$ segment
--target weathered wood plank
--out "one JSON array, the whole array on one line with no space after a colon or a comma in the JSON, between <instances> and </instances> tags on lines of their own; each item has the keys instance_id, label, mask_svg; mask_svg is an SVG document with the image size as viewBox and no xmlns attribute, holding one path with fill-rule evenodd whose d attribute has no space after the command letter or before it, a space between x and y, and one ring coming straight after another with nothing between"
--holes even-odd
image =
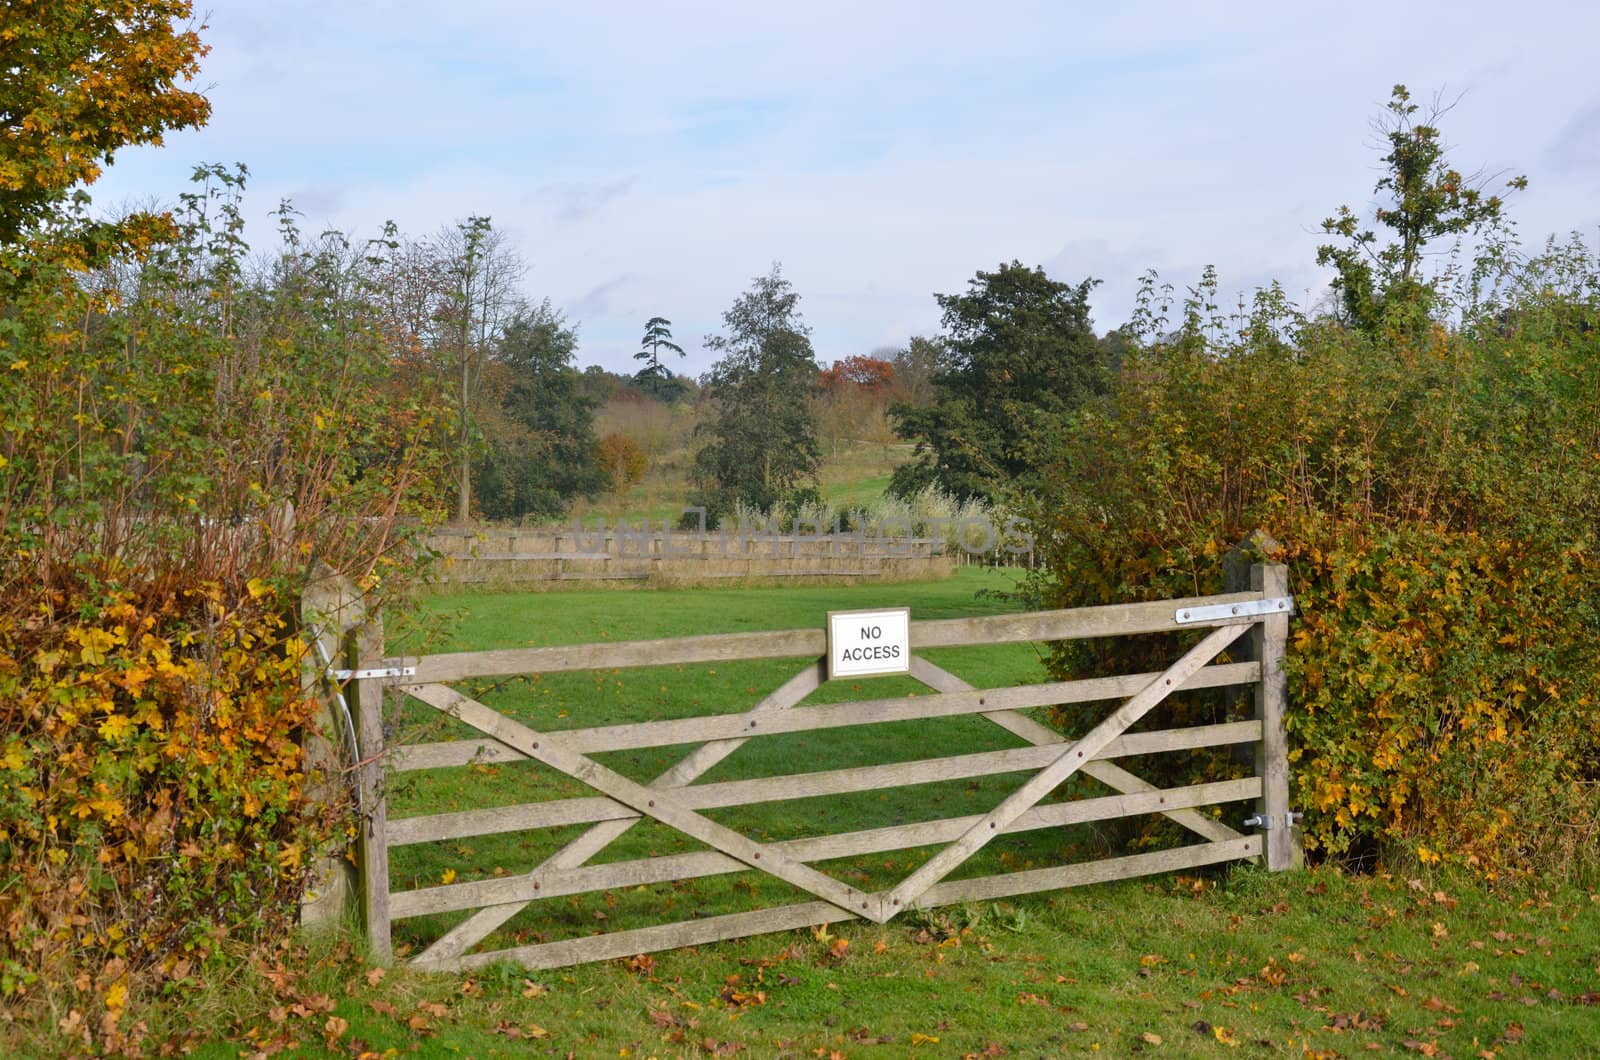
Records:
<instances>
[{"instance_id":1,"label":"weathered wood plank","mask_svg":"<svg viewBox=\"0 0 1600 1060\"><path fill-rule=\"evenodd\" d=\"M504 949L436 963L413 962L420 971L453 971L482 967L502 961L513 961L533 969L552 969L575 964L698 945L855 919L848 912L821 901L542 944ZM1196 867L1259 854L1262 845L1259 837L1248 837L1223 843L1206 844L1051 869L1025 871L1004 876L942 883L923 896L923 906L978 900L988 900L1041 890L1075 886Z\"/></svg>"},{"instance_id":2,"label":"weathered wood plank","mask_svg":"<svg viewBox=\"0 0 1600 1060\"><path fill-rule=\"evenodd\" d=\"M859 725L921 720L1061 704L1092 702L1130 697L1162 674L1147 673L1110 677L935 694L931 696L896 697L808 707L758 719L748 712L560 731L563 740L573 751L588 754L787 733L814 731ZM1255 683L1261 674L1257 663L1210 665L1190 677L1178 691Z\"/></svg>"},{"instance_id":3,"label":"weathered wood plank","mask_svg":"<svg viewBox=\"0 0 1600 1060\"><path fill-rule=\"evenodd\" d=\"M1107 751L1081 768L1084 773L1118 792L1148 792L1156 788L1130 772L1105 759L1115 757ZM988 720L1035 745L1045 746L1061 741L1060 733L1028 716L1014 712L1002 711L984 715ZM1177 810L1166 813L1168 818L1209 840L1216 841L1239 838L1241 833L1208 816L1189 810ZM957 676L936 666L919 656L913 656L910 674L930 687L943 691L969 690L972 686ZM1237 742L1250 742L1260 737L1255 736Z\"/></svg>"},{"instance_id":4,"label":"weathered wood plank","mask_svg":"<svg viewBox=\"0 0 1600 1060\"><path fill-rule=\"evenodd\" d=\"M870 918L879 913L875 898L778 853L693 811L679 800L677 791L655 789L637 783L562 745L559 737L535 731L443 686L428 686L413 693L416 697L528 755L565 773L628 806L749 865L844 908L859 911Z\"/></svg>"},{"instance_id":5,"label":"weathered wood plank","mask_svg":"<svg viewBox=\"0 0 1600 1060\"><path fill-rule=\"evenodd\" d=\"M527 903L522 901L482 909L440 937L420 955L419 959L437 961L451 960L470 949L525 907ZM544 873L577 868L627 831L641 817L631 814L626 818L600 823L547 859L523 878L537 890L539 880ZM652 782L654 788L676 788L689 784L743 745L741 738L702 745ZM764 716L792 708L818 687L826 678L826 660L818 659L795 675L751 708L750 715Z\"/></svg>"},{"instance_id":6,"label":"weathered wood plank","mask_svg":"<svg viewBox=\"0 0 1600 1060\"><path fill-rule=\"evenodd\" d=\"M685 807L700 810L865 791L1039 769L1051 763L1068 745L1051 729L1055 739L1049 744L933 759L698 785L681 789L676 796ZM634 812L611 799L585 797L397 819L389 821L389 844L395 846L539 828L638 817ZM1128 734L1111 741L1099 754L1103 758L1128 757L1259 741L1260 722L1246 721L1209 726ZM1156 790L1147 785L1138 790Z\"/></svg>"},{"instance_id":7,"label":"weathered wood plank","mask_svg":"<svg viewBox=\"0 0 1600 1060\"><path fill-rule=\"evenodd\" d=\"M930 859L883 898L885 915L911 903L988 842L1004 827L1062 783L1215 656L1247 630L1245 626L1217 628L1189 650L1161 676L1131 698L1017 790L956 841Z\"/></svg>"},{"instance_id":8,"label":"weathered wood plank","mask_svg":"<svg viewBox=\"0 0 1600 1060\"><path fill-rule=\"evenodd\" d=\"M1060 741L1060 733L1010 710L1023 707L1085 702L1129 696L1158 674L1145 674L992 690L967 688L930 697L911 697L809 707L754 724L748 713L557 732L585 753L691 743L706 739L734 739L722 733L735 733L744 738L846 726L980 713L1016 734L1039 744L1029 733L1047 733L1052 741ZM399 746L390 750L390 768L396 772L522 761L527 757L492 740L461 740ZM1259 679L1259 663L1210 665L1184 684L1183 691L1252 683ZM871 713L858 719L852 712L863 707ZM913 677L919 660L913 659ZM995 709L997 703L1012 705Z\"/></svg>"},{"instance_id":9,"label":"weathered wood plank","mask_svg":"<svg viewBox=\"0 0 1600 1060\"><path fill-rule=\"evenodd\" d=\"M456 740L398 746L389 751L389 767L392 772L404 772L425 769L461 767L476 764L500 764L527 760L525 756L494 740Z\"/></svg>"},{"instance_id":10,"label":"weathered wood plank","mask_svg":"<svg viewBox=\"0 0 1600 1060\"><path fill-rule=\"evenodd\" d=\"M916 905L923 908L969 901L986 901L1023 894L1118 880L1192 868L1260 855L1263 841L1255 835L1222 842L1197 844L1166 850L1051 868L1020 871L1003 875L939 883L924 893Z\"/></svg>"},{"instance_id":11,"label":"weathered wood plank","mask_svg":"<svg viewBox=\"0 0 1600 1060\"><path fill-rule=\"evenodd\" d=\"M383 714L383 685L376 681L351 681L347 688L347 700L355 712L361 760L358 781L361 793L362 820L358 824L358 856L362 886L362 904L370 959L378 965L392 964L391 920L389 906L389 862L383 756L384 737ZM365 626L348 632L347 664L353 669L369 668L382 653L382 627L377 616L369 616Z\"/></svg>"},{"instance_id":12,"label":"weathered wood plank","mask_svg":"<svg viewBox=\"0 0 1600 1060\"><path fill-rule=\"evenodd\" d=\"M557 865L527 876L499 878L391 892L391 915L396 919L482 907L510 908L502 903L519 903L518 910L531 900L616 889L743 871L746 865L725 855L707 851L560 870ZM1119 794L1033 807L1004 830L1009 834L1257 798L1262 786L1254 777L1130 795ZM815 862L949 842L981 819L979 814L773 843L773 848L800 862Z\"/></svg>"},{"instance_id":13,"label":"weathered wood plank","mask_svg":"<svg viewBox=\"0 0 1600 1060\"><path fill-rule=\"evenodd\" d=\"M1257 750L1256 772L1264 779L1264 790L1257 810L1271 823L1266 832L1266 865L1269 870L1279 871L1291 868L1303 857L1298 848L1297 831L1288 823L1289 803L1288 747L1285 719L1287 711L1287 686L1284 665L1288 631L1288 614L1276 613L1266 617L1252 629L1252 644L1262 672L1256 691L1256 716L1262 723L1263 735ZM1269 595L1288 596L1287 567L1280 565L1254 564L1251 569L1252 589Z\"/></svg>"},{"instance_id":14,"label":"weathered wood plank","mask_svg":"<svg viewBox=\"0 0 1600 1060\"><path fill-rule=\"evenodd\" d=\"M415 665L418 673L405 681L410 684L446 683L468 677L488 677L576 670L623 668L750 659L816 656L825 651L825 632L815 629L706 635L658 640L455 653L391 659L387 665ZM1047 640L1060 640L1172 631L1181 628L1174 618L1178 610L1261 599L1261 593L1252 592L1077 609L915 622L910 627L912 649ZM1249 624L1250 618L1232 618L1211 623L1217 625Z\"/></svg>"},{"instance_id":15,"label":"weathered wood plank","mask_svg":"<svg viewBox=\"0 0 1600 1060\"><path fill-rule=\"evenodd\" d=\"M825 902L811 902L740 914L734 914L556 942L506 949L435 963L416 962L414 966L425 971L455 971L481 967L501 961L513 961L532 969L553 969L576 964L711 943L759 934L791 930L855 919L852 914Z\"/></svg>"},{"instance_id":16,"label":"weathered wood plank","mask_svg":"<svg viewBox=\"0 0 1600 1060\"><path fill-rule=\"evenodd\" d=\"M592 796L393 819L389 821L389 843L391 847L520 831L619 821L637 822L642 817L624 805L608 798Z\"/></svg>"}]
</instances>

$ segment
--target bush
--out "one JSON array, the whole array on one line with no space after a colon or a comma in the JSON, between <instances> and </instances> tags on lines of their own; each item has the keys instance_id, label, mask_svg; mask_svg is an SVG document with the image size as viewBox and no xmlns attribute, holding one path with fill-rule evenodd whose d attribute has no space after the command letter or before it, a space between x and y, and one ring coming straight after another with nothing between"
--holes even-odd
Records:
<instances>
[{"instance_id":1,"label":"bush","mask_svg":"<svg viewBox=\"0 0 1600 1060\"><path fill-rule=\"evenodd\" d=\"M1047 566L1030 590L1039 604L1071 606L1221 592L1224 552L1259 526L1283 543L1298 611L1289 660L1293 798L1306 815L1307 846L1329 856L1383 849L1466 863L1489 875L1524 866L1563 872L1590 858L1600 810L1600 709L1594 698L1600 606L1600 344L1596 268L1580 244L1552 248L1506 277L1504 299L1455 326L1401 327L1371 335L1296 317L1271 290L1232 323L1206 316L1203 288L1180 329L1129 351L1113 395L1077 417L1051 452L1033 522ZM1143 639L1066 648L1056 663L1060 670L1147 668L1173 646ZM1214 717L1220 701L1193 696L1174 712Z\"/></svg>"},{"instance_id":2,"label":"bush","mask_svg":"<svg viewBox=\"0 0 1600 1060\"><path fill-rule=\"evenodd\" d=\"M330 566L378 598L393 600L417 571L406 541L411 519L433 511L443 418L426 389L407 385L382 297L383 271L335 235L302 244L285 212L282 252L248 268L238 206L243 174L206 168L202 185L158 239L121 258L85 258L71 218L0 250L0 781L0 1009L64 1021L100 1048L138 1050L137 1020L122 1017L135 1000L199 972L211 953L272 943L293 919L313 862L350 807L312 803L312 786L340 786L307 774L302 750L315 712L301 686L306 643L297 627L299 588Z\"/></svg>"},{"instance_id":3,"label":"bush","mask_svg":"<svg viewBox=\"0 0 1600 1060\"><path fill-rule=\"evenodd\" d=\"M612 432L603 437L598 444L598 462L610 479L612 492L619 496L641 481L648 466L648 460L644 451L632 437L618 432Z\"/></svg>"},{"instance_id":4,"label":"bush","mask_svg":"<svg viewBox=\"0 0 1600 1060\"><path fill-rule=\"evenodd\" d=\"M98 1025L103 1045L121 1044L118 1022L134 991L162 981L180 982L199 970L223 938L269 938L294 921L310 862L336 826L341 806L310 803L302 749L316 706L299 691L304 647L287 623L270 586L118 586L109 570L41 596L32 614L0 614L0 768L6 779L0 786L0 921L6 926L1 990L8 1002L47 1001L60 1010L103 1011Z\"/></svg>"}]
</instances>

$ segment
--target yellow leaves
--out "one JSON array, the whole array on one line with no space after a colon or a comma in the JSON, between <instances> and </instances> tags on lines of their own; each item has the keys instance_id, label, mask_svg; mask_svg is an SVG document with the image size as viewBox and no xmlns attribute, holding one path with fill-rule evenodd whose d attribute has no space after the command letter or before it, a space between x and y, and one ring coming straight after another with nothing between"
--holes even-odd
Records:
<instances>
[{"instance_id":1,"label":"yellow leaves","mask_svg":"<svg viewBox=\"0 0 1600 1060\"><path fill-rule=\"evenodd\" d=\"M456 879L457 873L453 868L447 868L441 874L441 883L445 885L449 885Z\"/></svg>"},{"instance_id":2,"label":"yellow leaves","mask_svg":"<svg viewBox=\"0 0 1600 1060\"><path fill-rule=\"evenodd\" d=\"M119 643L125 643L126 639L106 630L92 627L78 627L68 631L67 640L80 645L80 659L84 665L99 666L105 663L107 654Z\"/></svg>"},{"instance_id":3,"label":"yellow leaves","mask_svg":"<svg viewBox=\"0 0 1600 1060\"><path fill-rule=\"evenodd\" d=\"M118 979L109 989L103 1000L108 1010L119 1011L126 1007L128 996L126 979Z\"/></svg>"},{"instance_id":4,"label":"yellow leaves","mask_svg":"<svg viewBox=\"0 0 1600 1060\"><path fill-rule=\"evenodd\" d=\"M104 739L114 742L119 740L134 724L132 719L123 714L113 713L104 720L98 728L98 732Z\"/></svg>"},{"instance_id":5,"label":"yellow leaves","mask_svg":"<svg viewBox=\"0 0 1600 1060\"><path fill-rule=\"evenodd\" d=\"M1236 1048L1241 1044L1239 1040L1229 1028L1218 1025L1212 1028L1212 1033L1215 1040L1221 1044L1231 1047Z\"/></svg>"}]
</instances>

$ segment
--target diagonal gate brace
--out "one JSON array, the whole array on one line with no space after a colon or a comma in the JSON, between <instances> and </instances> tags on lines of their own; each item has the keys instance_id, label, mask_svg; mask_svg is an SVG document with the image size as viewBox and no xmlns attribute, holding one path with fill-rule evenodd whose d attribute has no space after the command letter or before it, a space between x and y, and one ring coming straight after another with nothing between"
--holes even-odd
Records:
<instances>
[{"instance_id":1,"label":"diagonal gate brace","mask_svg":"<svg viewBox=\"0 0 1600 1060\"><path fill-rule=\"evenodd\" d=\"M440 966L458 958L528 906L529 902L513 902L482 908L439 938L410 962L418 968ZM642 816L597 823L525 874L532 880L544 874L578 868L633 827ZM746 743L745 737L705 743L651 782L650 787L658 789L687 786ZM817 659L752 707L749 713L755 715L791 709L822 684L826 664Z\"/></svg>"},{"instance_id":2,"label":"diagonal gate brace","mask_svg":"<svg viewBox=\"0 0 1600 1060\"><path fill-rule=\"evenodd\" d=\"M568 748L557 735L536 731L442 685L414 688L410 694L520 752L586 784L632 810L659 821L755 869L784 880L854 915L881 922L881 896L865 894L714 821L685 806L670 789L659 789L641 785Z\"/></svg>"},{"instance_id":3,"label":"diagonal gate brace","mask_svg":"<svg viewBox=\"0 0 1600 1060\"><path fill-rule=\"evenodd\" d=\"M1061 733L1016 710L1000 710L983 714L985 718L1037 747L1064 743ZM1095 760L1080 767L1082 772L1122 795L1158 791L1157 787L1109 760ZM1168 819L1213 842L1222 842L1243 838L1243 834L1212 818L1193 809L1169 809L1162 811ZM912 656L910 675L936 692L975 691L975 686L919 656Z\"/></svg>"},{"instance_id":4,"label":"diagonal gate brace","mask_svg":"<svg viewBox=\"0 0 1600 1060\"><path fill-rule=\"evenodd\" d=\"M1219 627L1078 741L1068 746L1062 754L976 823L968 831L882 897L884 919L915 902L924 893L947 876L1090 760L1251 627L1244 625Z\"/></svg>"}]
</instances>

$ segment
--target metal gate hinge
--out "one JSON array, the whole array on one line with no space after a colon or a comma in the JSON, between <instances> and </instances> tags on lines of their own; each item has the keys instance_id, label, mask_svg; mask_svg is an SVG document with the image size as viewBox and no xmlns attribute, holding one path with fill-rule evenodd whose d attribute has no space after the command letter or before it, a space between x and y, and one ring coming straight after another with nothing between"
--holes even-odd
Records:
<instances>
[{"instance_id":1,"label":"metal gate hinge","mask_svg":"<svg viewBox=\"0 0 1600 1060\"><path fill-rule=\"evenodd\" d=\"M1289 612L1293 610L1294 597L1271 597L1232 604L1211 605L1180 609L1175 614L1175 621L1179 624L1188 624Z\"/></svg>"},{"instance_id":2,"label":"metal gate hinge","mask_svg":"<svg viewBox=\"0 0 1600 1060\"><path fill-rule=\"evenodd\" d=\"M1243 823L1243 827L1270 829L1278 827L1277 823L1279 819L1277 815L1269 815L1257 814L1245 819ZM1291 811L1284 815L1290 828L1299 824L1303 818L1303 813Z\"/></svg>"},{"instance_id":3,"label":"metal gate hinge","mask_svg":"<svg viewBox=\"0 0 1600 1060\"><path fill-rule=\"evenodd\" d=\"M415 676L417 667L388 667L350 670L346 669L330 670L330 676L340 682L352 680L366 680Z\"/></svg>"}]
</instances>

